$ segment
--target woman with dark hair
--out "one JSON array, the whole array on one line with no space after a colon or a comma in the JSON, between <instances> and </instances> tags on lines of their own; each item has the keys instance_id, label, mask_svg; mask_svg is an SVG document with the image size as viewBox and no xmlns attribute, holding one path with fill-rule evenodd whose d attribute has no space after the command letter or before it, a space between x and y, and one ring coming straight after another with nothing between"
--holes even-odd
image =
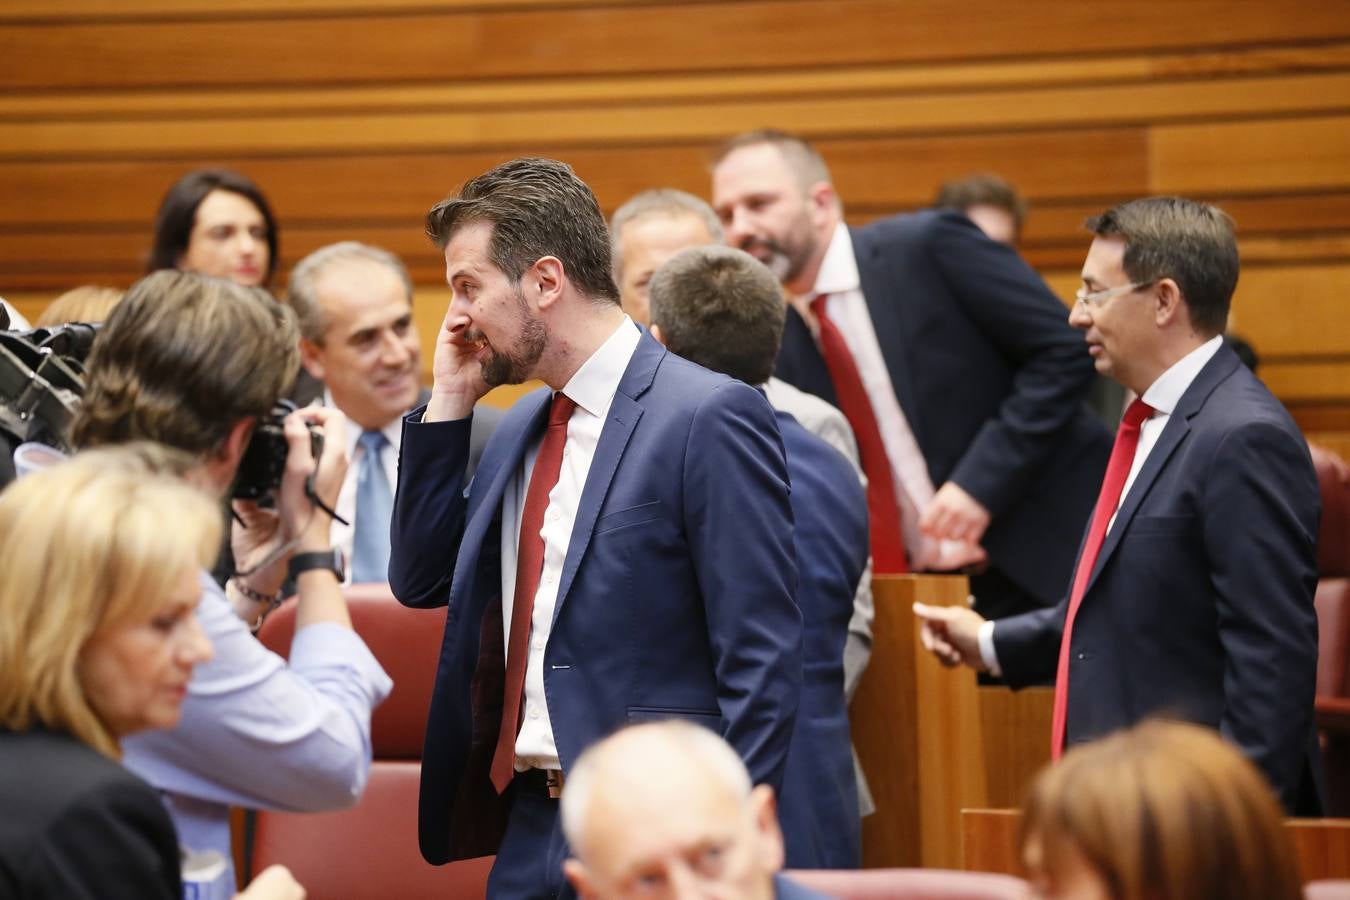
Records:
<instances>
[{"instance_id":1,"label":"woman with dark hair","mask_svg":"<svg viewBox=\"0 0 1350 900\"><path fill-rule=\"evenodd\" d=\"M1255 766L1210 729L1184 723L1149 721L1101 740L1077 746L1038 776L1030 791L1021 827L1020 845L1034 900L1302 900L1302 886L1293 846L1284 828L1281 808L1269 784Z\"/></svg>"},{"instance_id":2,"label":"woman with dark hair","mask_svg":"<svg viewBox=\"0 0 1350 900\"><path fill-rule=\"evenodd\" d=\"M247 286L265 286L270 282L278 256L278 239L276 223L269 204L257 185L240 173L224 169L204 169L190 172L179 179L166 193L156 217L154 241L147 272L169 269L187 270L228 279Z\"/></svg>"}]
</instances>

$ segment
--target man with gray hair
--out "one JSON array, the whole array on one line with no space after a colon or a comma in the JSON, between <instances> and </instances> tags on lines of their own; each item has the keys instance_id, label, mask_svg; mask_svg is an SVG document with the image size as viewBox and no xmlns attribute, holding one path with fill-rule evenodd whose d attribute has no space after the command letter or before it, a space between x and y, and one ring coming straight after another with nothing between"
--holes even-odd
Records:
<instances>
[{"instance_id":1,"label":"man with gray hair","mask_svg":"<svg viewBox=\"0 0 1350 900\"><path fill-rule=\"evenodd\" d=\"M799 425L790 414L776 411L792 487L793 541L799 571L795 598L803 616L803 692L783 779L780 814L790 868L850 868L860 865L861 841L857 791L852 766L844 672L844 652L855 591L868 559L868 512L865 492L848 461L829 445ZM770 376L781 339L785 311L776 280L765 266L744 252L721 246L686 248L661 267L650 283L651 334L676 354L752 385L762 385Z\"/></svg>"},{"instance_id":2,"label":"man with gray hair","mask_svg":"<svg viewBox=\"0 0 1350 900\"><path fill-rule=\"evenodd\" d=\"M751 786L751 779L737 753L713 731L686 722L670 721L626 727L591 747L576 761L560 802L563 829L574 855L564 863L564 872L580 897L604 900L634 896L714 896L735 900L802 900L820 896L778 874L784 863L783 843L774 812L774 793L768 785Z\"/></svg>"},{"instance_id":3,"label":"man with gray hair","mask_svg":"<svg viewBox=\"0 0 1350 900\"><path fill-rule=\"evenodd\" d=\"M324 246L305 257L292 269L287 298L299 318L301 362L307 372L323 386L323 404L339 409L358 427L348 430L348 454L352 462L339 495L337 512L350 526L334 521L333 539L350 560L349 577L353 583L386 582L389 553L389 525L403 415L427 399L420 382L420 343L412 308L413 286L404 264L390 252L351 240ZM470 467L471 471L501 412L488 408L475 411Z\"/></svg>"}]
</instances>

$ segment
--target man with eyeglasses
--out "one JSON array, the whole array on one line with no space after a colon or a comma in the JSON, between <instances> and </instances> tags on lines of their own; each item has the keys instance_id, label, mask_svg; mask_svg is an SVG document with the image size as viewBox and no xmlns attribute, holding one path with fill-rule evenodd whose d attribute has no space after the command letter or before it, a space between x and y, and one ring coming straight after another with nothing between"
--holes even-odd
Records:
<instances>
[{"instance_id":1,"label":"man with eyeglasses","mask_svg":"<svg viewBox=\"0 0 1350 900\"><path fill-rule=\"evenodd\" d=\"M989 240L963 212L929 209L850 228L823 158L810 144L788 133L766 130L742 134L723 145L712 168L713 205L725 227L727 243L758 258L780 279L790 302L775 375L840 407L855 431L866 476L875 572L967 570L977 609L992 617L1055 605L1072 565L1074 543L1093 501L1110 446L1109 432L1083 405L1093 370L1081 343L1063 320L1063 305L1013 249Z\"/></svg>"},{"instance_id":2,"label":"man with eyeglasses","mask_svg":"<svg viewBox=\"0 0 1350 900\"><path fill-rule=\"evenodd\" d=\"M1289 812L1316 816L1321 810L1317 743L1312 713L1317 652L1315 541L1321 500L1306 442L1285 409L1222 342L1239 267L1232 222L1220 209L1180 198L1160 197L1128 202L1086 222L1094 236L1069 322L1082 331L1097 369L1138 395L1125 414L1067 595L1057 608L989 622L971 610L917 606L924 642L943 662L998 672L1014 686L1056 676L1052 753L1158 714L1215 727L1262 768Z\"/></svg>"}]
</instances>

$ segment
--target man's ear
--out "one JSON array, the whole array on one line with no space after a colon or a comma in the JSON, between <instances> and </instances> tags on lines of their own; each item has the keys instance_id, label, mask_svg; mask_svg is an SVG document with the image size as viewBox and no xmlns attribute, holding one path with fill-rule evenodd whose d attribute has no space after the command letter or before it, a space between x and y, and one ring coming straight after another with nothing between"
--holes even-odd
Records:
<instances>
[{"instance_id":1,"label":"man's ear","mask_svg":"<svg viewBox=\"0 0 1350 900\"><path fill-rule=\"evenodd\" d=\"M649 325L649 331L651 335L656 341L664 346L669 346L659 325L653 323Z\"/></svg>"},{"instance_id":2,"label":"man's ear","mask_svg":"<svg viewBox=\"0 0 1350 900\"><path fill-rule=\"evenodd\" d=\"M833 215L838 210L839 202L832 184L826 181L820 181L813 184L806 192L808 202L814 217L818 222L822 217Z\"/></svg>"},{"instance_id":3,"label":"man's ear","mask_svg":"<svg viewBox=\"0 0 1350 900\"><path fill-rule=\"evenodd\" d=\"M537 308L542 311L547 309L560 299L565 278L565 270L561 261L555 256L544 256L537 260L530 269L529 280L534 283L526 291L526 299L536 304ZM536 296L531 296L531 288Z\"/></svg>"},{"instance_id":4,"label":"man's ear","mask_svg":"<svg viewBox=\"0 0 1350 900\"><path fill-rule=\"evenodd\" d=\"M595 896L589 872L579 860L574 858L567 858L563 864L563 871L566 877L582 900L589 900Z\"/></svg>"},{"instance_id":5,"label":"man's ear","mask_svg":"<svg viewBox=\"0 0 1350 900\"><path fill-rule=\"evenodd\" d=\"M783 868L785 860L783 840L776 807L776 798L772 787L762 784L753 788L748 802L758 850L757 857L764 871L770 874L776 873Z\"/></svg>"},{"instance_id":6,"label":"man's ear","mask_svg":"<svg viewBox=\"0 0 1350 900\"><path fill-rule=\"evenodd\" d=\"M1172 278L1161 278L1155 286L1155 297L1154 301L1155 321L1160 328L1176 323L1190 329L1189 312L1177 283Z\"/></svg>"},{"instance_id":7,"label":"man's ear","mask_svg":"<svg viewBox=\"0 0 1350 900\"><path fill-rule=\"evenodd\" d=\"M299 343L300 360L303 367L315 380L325 382L325 368L322 361L321 348L313 342L306 338L300 338Z\"/></svg>"}]
</instances>

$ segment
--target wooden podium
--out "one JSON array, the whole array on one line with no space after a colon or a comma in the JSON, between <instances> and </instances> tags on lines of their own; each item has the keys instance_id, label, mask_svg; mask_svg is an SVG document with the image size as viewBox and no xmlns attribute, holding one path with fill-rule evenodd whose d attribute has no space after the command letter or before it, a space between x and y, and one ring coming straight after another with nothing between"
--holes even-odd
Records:
<instances>
[{"instance_id":1,"label":"wooden podium","mask_svg":"<svg viewBox=\"0 0 1350 900\"><path fill-rule=\"evenodd\" d=\"M964 576L907 575L875 577L873 585L876 613L873 655L850 708L853 739L877 806L877 812L863 820L863 862L866 867L920 866L961 869L961 809L1020 807L1026 786L1036 771L1048 760L1052 690L1032 689L1015 692L999 687L979 687L970 669L945 669L920 643L912 604L964 605L969 591Z\"/></svg>"}]
</instances>

